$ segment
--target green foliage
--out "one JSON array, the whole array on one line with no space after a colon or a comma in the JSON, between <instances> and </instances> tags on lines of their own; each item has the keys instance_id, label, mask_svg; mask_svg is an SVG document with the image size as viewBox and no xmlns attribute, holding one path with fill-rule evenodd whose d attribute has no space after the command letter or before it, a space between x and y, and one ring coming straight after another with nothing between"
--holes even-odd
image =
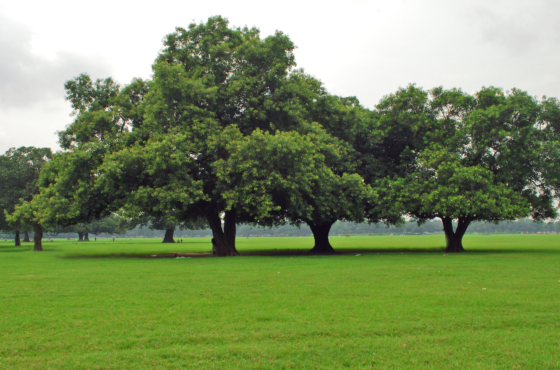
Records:
<instances>
[{"instance_id":1,"label":"green foliage","mask_svg":"<svg viewBox=\"0 0 560 370\"><path fill-rule=\"evenodd\" d=\"M352 174L357 175L364 180L366 184L373 186L378 179L401 173L411 159L403 155L408 146L395 144L397 140L405 141L409 127L405 124L396 125L392 122L380 120L377 114L362 107L356 97L341 97L328 94L321 82L300 70L292 72L284 85L282 99L290 106L289 115L285 117L280 114L281 119L274 120L274 126L289 130L297 131L305 135L317 136L316 130L309 130L309 122L317 122L324 131L320 150L325 157L325 163L335 175L342 177ZM332 183L332 187L339 188L341 192L328 195L325 192L329 185L321 189L319 185L313 188L318 192L312 196L317 202L311 200L310 205L317 210L312 218L307 219L315 224L328 224L337 219L345 219L358 221L383 222L390 224L397 224L401 222L401 210L393 205L393 201L381 197L371 190L359 197L345 192L344 185ZM333 209L354 208L352 215L343 210L340 217L335 213L323 208L330 202L334 203ZM330 155L336 152L343 155ZM404 163L396 166L397 161ZM285 122L294 122L290 126ZM294 215L293 220L300 216ZM327 141L326 136L332 137Z\"/></svg>"},{"instance_id":2,"label":"green foliage","mask_svg":"<svg viewBox=\"0 0 560 370\"><path fill-rule=\"evenodd\" d=\"M168 229L177 230L204 230L208 228L208 224L205 218L201 218L184 221L177 221L173 215L165 215L151 218L146 217L138 224L142 227L147 226L152 230L170 230Z\"/></svg>"},{"instance_id":3,"label":"green foliage","mask_svg":"<svg viewBox=\"0 0 560 370\"><path fill-rule=\"evenodd\" d=\"M119 234L124 234L128 230L132 229L137 225L129 220L114 214L100 219L95 219L88 223L80 223L73 226L72 229L75 232L82 233L86 233L95 235L104 234L108 234L112 235Z\"/></svg>"},{"instance_id":4,"label":"green foliage","mask_svg":"<svg viewBox=\"0 0 560 370\"><path fill-rule=\"evenodd\" d=\"M86 150L75 150L56 154L42 173L39 182L42 188L41 193L35 196L31 205L25 206L34 208L39 222L45 226L69 226L81 222L88 222L103 215L111 198L110 194L105 194L95 189L94 184L97 177L96 168L102 160L104 150L99 143L95 145L86 145Z\"/></svg>"},{"instance_id":5,"label":"green foliage","mask_svg":"<svg viewBox=\"0 0 560 370\"><path fill-rule=\"evenodd\" d=\"M19 203L30 201L39 191L38 180L41 169L52 157L52 151L48 148L21 147L17 149L13 148L9 149L4 155L0 156L0 209L2 212L0 215L0 231L31 229L31 224L34 220L33 214L28 212L25 217L11 217L10 214L12 214Z\"/></svg>"},{"instance_id":6,"label":"green foliage","mask_svg":"<svg viewBox=\"0 0 560 370\"><path fill-rule=\"evenodd\" d=\"M143 114L140 109L140 105L147 93L147 84L141 80L137 79L123 89L111 79L97 80L94 84L88 75L83 74L75 79L66 83L67 98L72 104L76 117L73 123L65 130L59 133L59 142L66 151L56 154L44 169L39 180L41 193L34 198L32 204L23 205L26 214L33 213L36 221L51 228L64 227L80 223L86 223L109 215L113 211L114 195L96 187L95 184L100 175L98 169L106 154L123 145L122 140L134 125L141 126Z\"/></svg>"},{"instance_id":7,"label":"green foliage","mask_svg":"<svg viewBox=\"0 0 560 370\"><path fill-rule=\"evenodd\" d=\"M401 197L406 197L407 207L411 207L410 215L422 219L430 219L436 217L449 217L453 219L464 217L480 220L511 220L527 216L529 212L528 202L523 198L521 193L517 192L506 184L496 181L492 172L480 166L465 166L458 153L450 153L444 150L435 150L425 149L418 158L419 169L413 174L414 179L405 178L399 181Z\"/></svg>"},{"instance_id":8,"label":"green foliage","mask_svg":"<svg viewBox=\"0 0 560 370\"><path fill-rule=\"evenodd\" d=\"M428 93L411 85L386 98L380 104L380 113L385 120L396 116L396 121L408 124L424 142L410 146L411 155L417 159L406 175L396 178L379 180L379 186L398 201L404 212L421 221L439 217L450 227L452 219L459 219L458 242L472 220L511 220L530 215L536 220L557 217L554 199L558 198L560 165L558 136L559 106L557 101L545 98L540 102L526 93L516 89L506 93L496 87L484 88L472 96L456 89L450 90L435 88ZM447 229L447 234L452 236L452 229Z\"/></svg>"},{"instance_id":9,"label":"green foliage","mask_svg":"<svg viewBox=\"0 0 560 370\"><path fill-rule=\"evenodd\" d=\"M191 104L193 109L200 109L208 112L219 121L222 128L231 124L236 124L244 134L249 134L257 127L264 128L269 126L271 112L275 110L270 105L272 98L283 84L288 72L295 64L293 53L294 45L287 36L278 31L273 35L261 40L259 30L255 28L230 28L227 19L218 16L209 18L206 23L188 25L188 29L178 28L164 40L164 46L154 65L154 81L158 84L157 80L173 66L180 67L180 83L174 85L184 86L180 90L166 87L162 93L167 97L174 98L178 92L177 105ZM165 116L170 118L169 111Z\"/></svg>"},{"instance_id":10,"label":"green foliage","mask_svg":"<svg viewBox=\"0 0 560 370\"><path fill-rule=\"evenodd\" d=\"M73 155L90 157L81 164L82 181L66 181L71 175L65 176L63 167L53 171L58 177L52 190L67 200L73 194L85 194L83 199L72 199L72 209L61 210L60 215L69 215L69 219L89 219L101 213L101 208L117 209L123 207L130 216L138 218L148 215L158 216L172 212L179 222L199 218L209 206L219 212L224 209L222 196L214 191L216 176L211 171L212 163L228 155L224 148L229 138L222 130L233 124L249 132L260 125L269 125L268 96L280 85L293 63L293 45L289 39L280 33L262 40L257 29L230 29L226 20L220 17L213 17L205 24L191 25L188 30L180 29L167 37L163 49L154 66L154 79L149 85L137 80L122 90L109 79L93 84L85 74L67 84L68 96L77 114L76 122L60 135L65 148L76 146L69 158L74 161ZM94 199L104 199L94 212L89 212L89 202ZM63 192L56 191L65 182L69 187Z\"/></svg>"},{"instance_id":11,"label":"green foliage","mask_svg":"<svg viewBox=\"0 0 560 370\"><path fill-rule=\"evenodd\" d=\"M148 92L148 84L140 79L134 79L131 84L122 87L110 78L93 82L88 74L82 74L74 79L66 82L67 99L71 102L73 113L76 117L73 123L63 131L59 132L59 141L64 150L89 143L106 142L119 138L122 134L142 126L143 118L143 112L141 108L141 104Z\"/></svg>"},{"instance_id":12,"label":"green foliage","mask_svg":"<svg viewBox=\"0 0 560 370\"><path fill-rule=\"evenodd\" d=\"M358 175L347 173L353 171L346 144L330 136L317 123L308 127L306 136L295 132L277 132L273 135L256 129L252 135L230 142L227 148L233 153L228 159L217 163L218 173L221 180L219 190L227 201L229 208L235 206L246 211L254 217L251 222L262 225L268 225L288 222L298 225L304 222L336 221L338 219L363 221L365 213L364 208L367 201L373 197L373 192Z\"/></svg>"}]
</instances>

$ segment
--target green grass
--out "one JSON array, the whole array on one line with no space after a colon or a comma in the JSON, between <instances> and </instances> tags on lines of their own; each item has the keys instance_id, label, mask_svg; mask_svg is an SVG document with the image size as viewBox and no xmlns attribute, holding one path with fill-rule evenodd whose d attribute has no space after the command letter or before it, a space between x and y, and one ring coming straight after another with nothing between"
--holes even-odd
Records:
<instances>
[{"instance_id":1,"label":"green grass","mask_svg":"<svg viewBox=\"0 0 560 370\"><path fill-rule=\"evenodd\" d=\"M45 244L45 252L32 252L31 242L19 248L0 241L0 369L96 368L111 369L163 368L242 369L400 368L447 369L560 369L560 235L467 235L464 243L469 253L449 256L442 252L442 235L396 237L332 237L332 245L344 254L333 256L268 256L256 255L228 258L136 258L141 255L175 252L188 253L209 252L210 239L184 239L184 244L160 244L160 240L122 239L82 243L59 241ZM304 250L312 246L312 238L238 238L240 252L262 253L266 251Z\"/></svg>"}]
</instances>

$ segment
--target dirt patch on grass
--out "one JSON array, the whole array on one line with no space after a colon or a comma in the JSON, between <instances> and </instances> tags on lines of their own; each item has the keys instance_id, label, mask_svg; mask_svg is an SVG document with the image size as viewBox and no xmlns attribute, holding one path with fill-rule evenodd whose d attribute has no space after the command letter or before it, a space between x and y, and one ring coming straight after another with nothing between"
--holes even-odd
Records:
<instances>
[{"instance_id":1,"label":"dirt patch on grass","mask_svg":"<svg viewBox=\"0 0 560 370\"><path fill-rule=\"evenodd\" d=\"M169 253L165 253L151 254L138 256L136 257L143 258L179 258L184 257L182 258L193 257L197 258L202 257L212 257L212 253L189 253L171 252Z\"/></svg>"}]
</instances>

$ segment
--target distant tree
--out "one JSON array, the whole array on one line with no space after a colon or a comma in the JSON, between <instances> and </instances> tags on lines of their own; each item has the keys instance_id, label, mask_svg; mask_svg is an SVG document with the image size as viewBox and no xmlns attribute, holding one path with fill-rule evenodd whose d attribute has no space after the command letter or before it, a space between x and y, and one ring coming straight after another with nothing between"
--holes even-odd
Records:
<instances>
[{"instance_id":1,"label":"distant tree","mask_svg":"<svg viewBox=\"0 0 560 370\"><path fill-rule=\"evenodd\" d=\"M426 93L412 85L388 97L382 107L382 114L398 117L403 124L409 124L407 119L412 116L417 118L412 127L424 128L422 135L426 146L416 153L417 159L414 169L409 175L389 182L397 201L404 205L406 212L421 223L436 217L441 219L446 237L448 252L463 252L462 239L470 223L481 220L489 221L512 220L530 215L535 221L556 217L555 199L558 199L560 180L560 148L558 141L560 131L560 106L557 100L545 98L539 101L522 91L515 89L507 93L495 87L484 88L472 96L456 89L446 90L438 87ZM422 104L417 104L418 110L410 112L406 102L410 93L423 97ZM458 223L454 231L453 219Z\"/></svg>"},{"instance_id":2,"label":"distant tree","mask_svg":"<svg viewBox=\"0 0 560 370\"><path fill-rule=\"evenodd\" d=\"M182 221L178 221L172 216L166 215L168 216L163 216L148 218L140 224L143 226L148 226L152 230L165 230L165 234L164 236L163 243L174 243L174 233L176 229L185 230L203 230L208 228L207 222L205 218L200 218L192 220Z\"/></svg>"},{"instance_id":3,"label":"distant tree","mask_svg":"<svg viewBox=\"0 0 560 370\"><path fill-rule=\"evenodd\" d=\"M74 233L74 230L72 226L51 225L43 228L44 230L44 236L54 237L59 235L62 234Z\"/></svg>"},{"instance_id":4,"label":"distant tree","mask_svg":"<svg viewBox=\"0 0 560 370\"><path fill-rule=\"evenodd\" d=\"M91 235L108 234L113 235L124 234L128 230L133 229L137 224L127 219L116 214L112 214L108 216L100 219L95 219L87 223L79 223L70 227L74 232L78 233L78 241L90 241L89 236Z\"/></svg>"},{"instance_id":5,"label":"distant tree","mask_svg":"<svg viewBox=\"0 0 560 370\"><path fill-rule=\"evenodd\" d=\"M30 239L29 232L26 227L26 229L24 231L24 237L23 242L28 242L32 241Z\"/></svg>"},{"instance_id":6,"label":"distant tree","mask_svg":"<svg viewBox=\"0 0 560 370\"><path fill-rule=\"evenodd\" d=\"M24 231L27 236L27 241L30 241L26 231L32 227L36 235L34 238L35 246L35 250L42 250L41 244L42 226L31 213L25 217L14 217L13 214L17 205L23 202L30 201L34 195L39 193L38 180L41 169L52 157L52 151L48 148L21 147L17 149L13 148L9 149L3 156L0 156L0 206L2 210L0 217L0 229L7 231L9 230L15 232L15 240L16 246L21 246L20 235L20 231Z\"/></svg>"}]
</instances>

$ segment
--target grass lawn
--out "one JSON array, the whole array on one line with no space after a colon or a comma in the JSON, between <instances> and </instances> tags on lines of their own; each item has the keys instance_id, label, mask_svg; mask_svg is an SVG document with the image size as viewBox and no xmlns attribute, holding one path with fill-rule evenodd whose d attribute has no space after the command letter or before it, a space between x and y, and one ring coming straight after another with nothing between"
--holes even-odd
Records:
<instances>
[{"instance_id":1,"label":"grass lawn","mask_svg":"<svg viewBox=\"0 0 560 370\"><path fill-rule=\"evenodd\" d=\"M560 235L466 235L464 244L469 253L454 255L443 254L443 235L331 238L332 245L343 254L332 256L285 255L265 256L256 254L310 249L312 238L238 238L238 250L254 255L225 258L139 258L135 255L209 252L210 239L185 239L183 244L160 244L160 240L130 239L104 240L78 243L64 240L44 244L45 252L32 252L32 242L16 248L9 242L0 242L0 369L125 368L278 369L382 368L463 369L560 369Z\"/></svg>"}]
</instances>

